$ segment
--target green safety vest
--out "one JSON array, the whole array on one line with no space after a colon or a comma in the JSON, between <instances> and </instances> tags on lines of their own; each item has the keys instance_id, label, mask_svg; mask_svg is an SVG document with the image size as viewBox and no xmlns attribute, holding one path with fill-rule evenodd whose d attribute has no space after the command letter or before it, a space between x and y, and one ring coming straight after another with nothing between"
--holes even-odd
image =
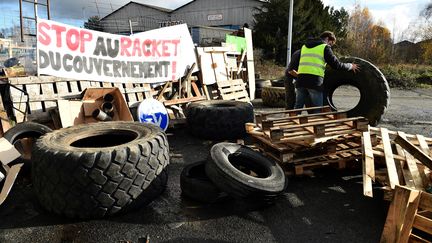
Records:
<instances>
[{"instance_id":1,"label":"green safety vest","mask_svg":"<svg viewBox=\"0 0 432 243\"><path fill-rule=\"evenodd\" d=\"M299 64L298 73L301 74L310 74L322 77L324 77L326 63L324 59L324 50L327 45L328 44L322 44L312 48L308 48L304 45L301 50L301 54Z\"/></svg>"}]
</instances>

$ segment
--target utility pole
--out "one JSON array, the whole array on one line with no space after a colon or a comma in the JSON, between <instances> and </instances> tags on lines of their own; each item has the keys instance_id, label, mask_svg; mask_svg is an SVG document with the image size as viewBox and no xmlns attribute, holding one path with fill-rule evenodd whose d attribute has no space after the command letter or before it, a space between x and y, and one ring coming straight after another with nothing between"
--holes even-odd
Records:
<instances>
[{"instance_id":1,"label":"utility pole","mask_svg":"<svg viewBox=\"0 0 432 243\"><path fill-rule=\"evenodd\" d=\"M292 40L292 32L293 14L294 0L290 0L290 4L288 20L288 24L287 49L287 57L286 68L288 68L288 66L291 60L291 56Z\"/></svg>"}]
</instances>

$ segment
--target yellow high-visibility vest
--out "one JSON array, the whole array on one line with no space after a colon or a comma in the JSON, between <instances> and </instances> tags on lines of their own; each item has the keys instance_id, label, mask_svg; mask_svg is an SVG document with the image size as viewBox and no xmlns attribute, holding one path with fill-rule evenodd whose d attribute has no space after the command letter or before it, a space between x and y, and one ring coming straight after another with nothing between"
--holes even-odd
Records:
<instances>
[{"instance_id":1,"label":"yellow high-visibility vest","mask_svg":"<svg viewBox=\"0 0 432 243\"><path fill-rule=\"evenodd\" d=\"M300 57L298 73L301 74L309 74L316 75L322 77L324 77L326 63L324 59L324 51L327 44L322 44L312 48L308 48L304 45L301 50L301 57Z\"/></svg>"}]
</instances>

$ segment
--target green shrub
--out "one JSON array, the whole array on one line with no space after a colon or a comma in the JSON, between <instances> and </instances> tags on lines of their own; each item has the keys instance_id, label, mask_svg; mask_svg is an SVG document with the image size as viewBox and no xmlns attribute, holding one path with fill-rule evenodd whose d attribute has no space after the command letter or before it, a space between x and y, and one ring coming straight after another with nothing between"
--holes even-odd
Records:
<instances>
[{"instance_id":1,"label":"green shrub","mask_svg":"<svg viewBox=\"0 0 432 243\"><path fill-rule=\"evenodd\" d=\"M380 69L386 78L388 82L390 87L405 88L411 89L412 88L420 87L420 84L427 84L432 85L432 66L418 65L408 65L390 65L382 66Z\"/></svg>"}]
</instances>

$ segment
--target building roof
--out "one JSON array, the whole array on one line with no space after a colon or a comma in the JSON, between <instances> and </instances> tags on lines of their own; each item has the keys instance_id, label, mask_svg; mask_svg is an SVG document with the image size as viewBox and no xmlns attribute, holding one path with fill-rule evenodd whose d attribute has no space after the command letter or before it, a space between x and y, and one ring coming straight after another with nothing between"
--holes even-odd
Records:
<instances>
[{"instance_id":1,"label":"building roof","mask_svg":"<svg viewBox=\"0 0 432 243\"><path fill-rule=\"evenodd\" d=\"M156 6L151 5L147 4L140 3L132 1L130 1L130 2L124 5L100 19L102 20L122 9L126 7L128 5L132 4L136 4L150 8L163 12L167 13L171 13L173 10Z\"/></svg>"},{"instance_id":2,"label":"building roof","mask_svg":"<svg viewBox=\"0 0 432 243\"><path fill-rule=\"evenodd\" d=\"M173 10L172 11L172 12L177 11L177 10L182 8L196 1L197 0L193 0L189 2L183 5L182 5L177 8ZM251 0L254 1L262 2L266 2L269 0Z\"/></svg>"},{"instance_id":3,"label":"building roof","mask_svg":"<svg viewBox=\"0 0 432 243\"><path fill-rule=\"evenodd\" d=\"M113 14L130 4L136 4L150 8L163 12L167 13L171 13L192 3L198 0L193 0L189 2L183 5L182 5L175 9L174 10L160 7L152 5L140 3L134 1L130 1L130 2L124 5L100 19L102 20ZM269 0L251 0L254 1L262 2L266 2Z\"/></svg>"}]
</instances>

